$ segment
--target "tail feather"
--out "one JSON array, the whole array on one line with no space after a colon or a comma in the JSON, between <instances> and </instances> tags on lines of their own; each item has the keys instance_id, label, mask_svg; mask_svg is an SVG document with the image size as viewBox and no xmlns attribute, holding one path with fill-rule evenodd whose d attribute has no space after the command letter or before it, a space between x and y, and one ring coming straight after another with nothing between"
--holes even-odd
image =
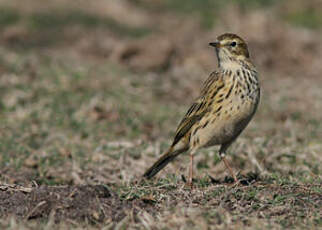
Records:
<instances>
[{"instance_id":1,"label":"tail feather","mask_svg":"<svg viewBox=\"0 0 322 230\"><path fill-rule=\"evenodd\" d=\"M158 159L143 175L143 177L150 179L151 178L155 175L161 170L170 162L177 156L181 153L187 150L186 148L181 149L173 151L173 149L172 147Z\"/></svg>"}]
</instances>

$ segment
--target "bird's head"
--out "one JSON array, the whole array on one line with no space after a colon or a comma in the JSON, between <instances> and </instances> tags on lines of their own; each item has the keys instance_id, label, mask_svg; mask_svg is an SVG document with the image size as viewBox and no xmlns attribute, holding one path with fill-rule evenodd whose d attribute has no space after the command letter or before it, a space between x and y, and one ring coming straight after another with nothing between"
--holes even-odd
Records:
<instances>
[{"instance_id":1,"label":"bird's head","mask_svg":"<svg viewBox=\"0 0 322 230\"><path fill-rule=\"evenodd\" d=\"M244 60L249 58L249 54L247 45L243 39L236 35L231 33L226 33L217 37L217 41L209 43L209 45L215 47L218 59L219 65L223 62L231 62L240 60Z\"/></svg>"}]
</instances>

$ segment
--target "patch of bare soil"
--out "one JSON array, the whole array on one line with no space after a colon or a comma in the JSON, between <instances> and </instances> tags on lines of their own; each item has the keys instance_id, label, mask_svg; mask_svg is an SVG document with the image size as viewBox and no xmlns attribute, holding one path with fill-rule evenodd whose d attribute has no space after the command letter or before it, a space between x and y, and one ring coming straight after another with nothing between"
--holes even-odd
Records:
<instances>
[{"instance_id":1,"label":"patch of bare soil","mask_svg":"<svg viewBox=\"0 0 322 230\"><path fill-rule=\"evenodd\" d=\"M28 188L15 185L0 185L0 218L13 215L20 219L29 220L35 219L39 220L43 219L54 218L54 222L69 221L84 221L92 223L96 223L106 221L119 221L124 218L130 210L134 215L143 209L150 209L149 204L145 203L141 200L125 201L120 200L117 194L109 190L106 186L100 185L63 186L43 186L32 188Z\"/></svg>"}]
</instances>

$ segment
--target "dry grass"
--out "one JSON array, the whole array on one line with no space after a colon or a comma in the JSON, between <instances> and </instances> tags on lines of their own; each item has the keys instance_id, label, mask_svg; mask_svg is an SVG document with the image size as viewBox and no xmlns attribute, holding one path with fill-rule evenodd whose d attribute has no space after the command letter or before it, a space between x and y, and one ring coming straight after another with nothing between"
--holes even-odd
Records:
<instances>
[{"instance_id":1,"label":"dry grass","mask_svg":"<svg viewBox=\"0 0 322 230\"><path fill-rule=\"evenodd\" d=\"M130 11L128 20L108 11L109 3L102 1L87 7L81 4L76 7L64 1L56 0L51 7L57 9L49 11L35 0L25 6L4 1L0 18L1 27L0 34L0 139L0 184L18 184L28 187L39 185L65 185L104 184L117 194L120 203L128 201L122 220L114 220L105 215L102 221L88 222L86 218L74 220L59 218L52 214L31 220L15 218L16 212L6 213L0 208L0 227L5 228L20 229L47 228L77 228L184 229L280 229L284 228L303 229L318 229L321 225L322 188L321 184L322 142L322 88L321 67L322 49L319 19L314 19L311 29L291 26L294 21L283 21L295 16L301 7L294 7L284 12L285 2L278 4L273 1L268 8L254 7L248 11L234 4L222 7L222 13L218 12L214 22L208 23L209 19L203 17L199 25L197 12L192 19L189 11L178 12L174 5L161 4L163 9L159 12L142 0L132 4L127 1L113 7L122 15ZM215 67L215 58L211 49L206 46L215 36L226 31L232 31L242 35L249 41L251 53L261 74L262 98L259 110L251 124L230 150L229 159L234 169L247 178L254 177L250 185L231 187L216 152L217 148L201 150L196 157L196 189L191 192L185 188L181 176L186 174L188 158L183 155L161 172L157 179L150 181L139 181L140 176L169 145L177 124L194 97L198 95L201 83ZM206 9L192 4L201 12ZM316 11L320 10L319 3L315 4Z\"/></svg>"}]
</instances>

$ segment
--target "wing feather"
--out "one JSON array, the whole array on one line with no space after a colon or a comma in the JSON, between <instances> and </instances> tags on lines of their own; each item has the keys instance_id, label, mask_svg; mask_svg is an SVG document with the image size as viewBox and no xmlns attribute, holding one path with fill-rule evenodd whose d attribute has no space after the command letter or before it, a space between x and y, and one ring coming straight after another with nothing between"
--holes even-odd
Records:
<instances>
[{"instance_id":1,"label":"wing feather","mask_svg":"<svg viewBox=\"0 0 322 230\"><path fill-rule=\"evenodd\" d=\"M221 76L218 72L212 72L208 78L205 82L201 91L201 94L191 106L180 123L176 131L175 137L172 146L175 146L178 142L182 140L183 137L190 135L191 130L194 125L210 110L210 104L212 100L211 95L217 95L220 90L224 87L224 82Z\"/></svg>"}]
</instances>

